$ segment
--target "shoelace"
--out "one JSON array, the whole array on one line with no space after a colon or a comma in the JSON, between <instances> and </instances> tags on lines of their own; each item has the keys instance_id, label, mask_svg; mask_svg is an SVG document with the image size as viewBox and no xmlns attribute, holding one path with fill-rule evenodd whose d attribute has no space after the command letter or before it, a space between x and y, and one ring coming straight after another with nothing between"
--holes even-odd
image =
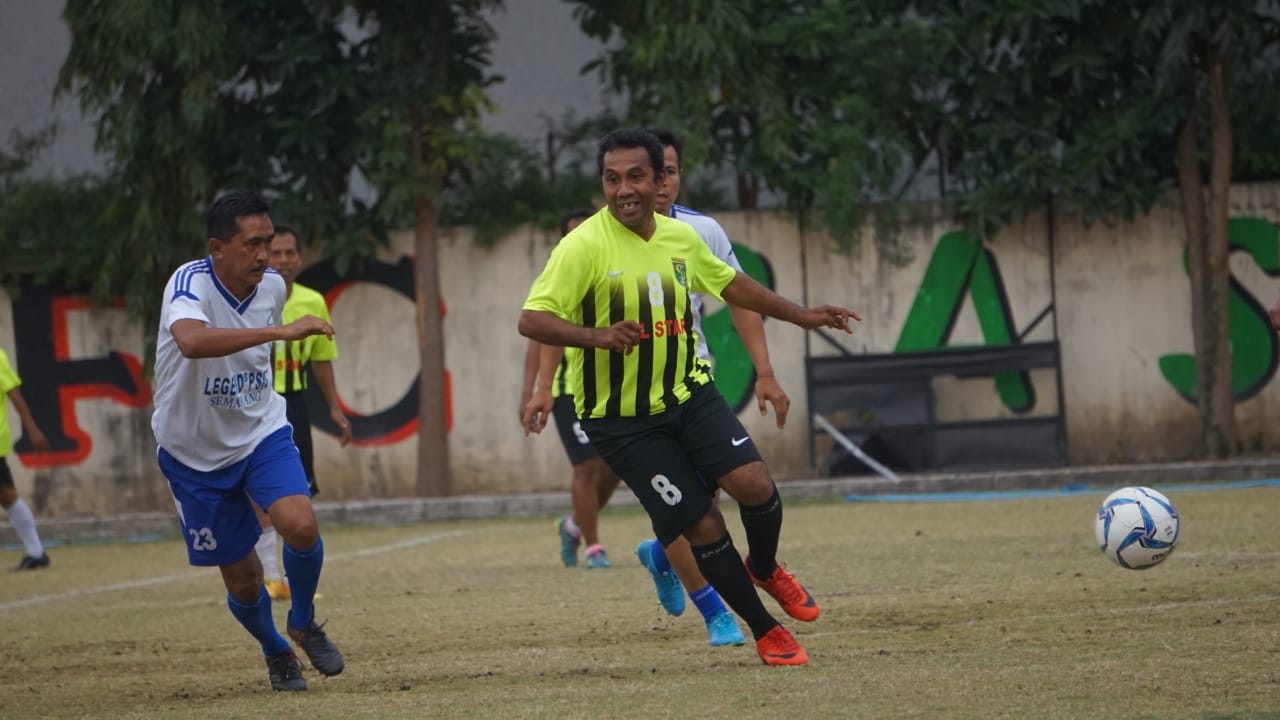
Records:
<instances>
[{"instance_id":1,"label":"shoelace","mask_svg":"<svg viewBox=\"0 0 1280 720\"><path fill-rule=\"evenodd\" d=\"M781 632L772 632L768 635L774 644L770 651L776 654L782 654L793 653L799 651L800 647L794 637L785 631Z\"/></svg>"},{"instance_id":2,"label":"shoelace","mask_svg":"<svg viewBox=\"0 0 1280 720\"><path fill-rule=\"evenodd\" d=\"M786 564L780 564L768 583L782 595L785 602L792 603L801 603L805 601L805 594L792 575L785 571Z\"/></svg>"},{"instance_id":3,"label":"shoelace","mask_svg":"<svg viewBox=\"0 0 1280 720\"><path fill-rule=\"evenodd\" d=\"M271 669L273 673L279 676L281 680L290 680L301 676L301 670L295 658L292 654L283 654L283 655L272 657L272 664Z\"/></svg>"}]
</instances>

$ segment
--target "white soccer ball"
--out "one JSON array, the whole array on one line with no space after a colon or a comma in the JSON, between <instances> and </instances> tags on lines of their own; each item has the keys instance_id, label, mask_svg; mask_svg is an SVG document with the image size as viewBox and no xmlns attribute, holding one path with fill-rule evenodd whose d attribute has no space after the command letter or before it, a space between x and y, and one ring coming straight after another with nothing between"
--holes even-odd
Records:
<instances>
[{"instance_id":1,"label":"white soccer ball","mask_svg":"<svg viewBox=\"0 0 1280 720\"><path fill-rule=\"evenodd\" d=\"M1172 553L1179 537L1180 521L1178 513L1165 495L1148 487L1125 487L1110 494L1102 503L1097 513L1095 525L1095 535L1100 551L1120 566L1130 569L1144 569L1160 563Z\"/></svg>"}]
</instances>

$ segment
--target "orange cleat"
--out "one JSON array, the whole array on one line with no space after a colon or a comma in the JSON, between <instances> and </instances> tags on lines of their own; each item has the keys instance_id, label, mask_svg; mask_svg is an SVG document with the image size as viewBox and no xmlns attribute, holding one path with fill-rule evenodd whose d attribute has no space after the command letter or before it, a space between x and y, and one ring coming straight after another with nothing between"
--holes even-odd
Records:
<instances>
[{"instance_id":1,"label":"orange cleat","mask_svg":"<svg viewBox=\"0 0 1280 720\"><path fill-rule=\"evenodd\" d=\"M786 613L797 620L808 622L818 619L820 608L811 594L790 574L785 571L784 566L778 566L767 580L759 579L752 573L749 558L743 563L753 583L762 588L777 601Z\"/></svg>"},{"instance_id":2,"label":"orange cleat","mask_svg":"<svg viewBox=\"0 0 1280 720\"><path fill-rule=\"evenodd\" d=\"M279 580L265 580L266 590L273 601L289 600L291 596L289 585L285 581Z\"/></svg>"},{"instance_id":3,"label":"orange cleat","mask_svg":"<svg viewBox=\"0 0 1280 720\"><path fill-rule=\"evenodd\" d=\"M757 640L757 652L762 661L767 665L777 666L790 665L804 665L808 663L808 656L806 652L797 642L789 631L780 625L770 630L766 635Z\"/></svg>"}]
</instances>

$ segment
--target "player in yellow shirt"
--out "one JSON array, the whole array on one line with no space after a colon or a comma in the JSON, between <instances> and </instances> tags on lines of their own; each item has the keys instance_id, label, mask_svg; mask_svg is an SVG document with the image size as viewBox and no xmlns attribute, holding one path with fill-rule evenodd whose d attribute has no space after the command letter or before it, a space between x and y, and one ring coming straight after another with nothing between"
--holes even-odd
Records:
<instances>
[{"instance_id":1,"label":"player in yellow shirt","mask_svg":"<svg viewBox=\"0 0 1280 720\"><path fill-rule=\"evenodd\" d=\"M350 424L339 403L332 363L339 356L335 341L323 335L314 335L297 341L273 343L273 377L275 390L285 397L288 420L292 426L294 443L298 448L312 495L318 492L314 465L310 418L306 398L309 376L313 375L320 388L333 421L341 431L340 443L343 448L352 440ZM283 309L283 320L286 324L306 315L313 315L330 322L330 314L323 295L294 281L301 267L302 242L295 228L279 223L272 239L269 260L271 268L277 271L286 282L288 297ZM256 548L263 566L268 591L275 600L288 599L289 591L277 558L277 535L265 513L258 512L264 529Z\"/></svg>"},{"instance_id":2,"label":"player in yellow shirt","mask_svg":"<svg viewBox=\"0 0 1280 720\"><path fill-rule=\"evenodd\" d=\"M807 664L807 653L764 607L752 583L765 589L790 616L807 622L818 618L818 605L809 592L776 562L783 506L768 470L738 418L712 384L709 364L696 356L690 293L697 292L810 329L825 327L851 332L849 319L861 319L849 309L833 306L805 308L788 301L715 257L691 225L655 214L656 192L663 180L663 146L655 136L639 128L612 132L600 142L597 159L607 206L562 239L531 288L518 323L520 334L546 345L584 348L570 358L580 366L570 375L579 423L595 448L637 496L650 517L657 539L666 547L682 534L689 542L702 574L752 630L760 659L771 666ZM712 497L718 486L736 500L751 553L744 562ZM528 429L540 432L546 412L534 412Z\"/></svg>"},{"instance_id":3,"label":"player in yellow shirt","mask_svg":"<svg viewBox=\"0 0 1280 720\"><path fill-rule=\"evenodd\" d=\"M0 349L0 506L7 511L10 522L24 547L24 557L13 570L18 571L44 568L50 566L50 559L44 549L38 534L33 514L30 508L18 494L6 460L12 449L12 436L8 418L7 401L12 403L19 416L25 435L37 452L49 451L49 442L37 425L25 400L18 389L22 381L13 369L5 352Z\"/></svg>"}]
</instances>

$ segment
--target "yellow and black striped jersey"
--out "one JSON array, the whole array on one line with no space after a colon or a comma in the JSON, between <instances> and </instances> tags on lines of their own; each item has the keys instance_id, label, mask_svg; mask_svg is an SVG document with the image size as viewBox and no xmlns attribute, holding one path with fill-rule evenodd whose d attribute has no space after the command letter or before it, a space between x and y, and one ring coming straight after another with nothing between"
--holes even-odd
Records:
<instances>
[{"instance_id":1,"label":"yellow and black striped jersey","mask_svg":"<svg viewBox=\"0 0 1280 720\"><path fill-rule=\"evenodd\" d=\"M573 395L579 418L642 416L656 414L686 401L694 387L711 382L710 364L697 358L690 292L702 292L720 299L722 290L732 281L737 271L714 256L691 225L656 214L657 228L647 242L617 221L605 207L561 239L540 276L534 281L523 309L550 312L570 322L588 327L605 328L625 319L639 322L643 328L640 342L629 355L598 349L566 351L568 388Z\"/></svg>"},{"instance_id":2,"label":"yellow and black striped jersey","mask_svg":"<svg viewBox=\"0 0 1280 720\"><path fill-rule=\"evenodd\" d=\"M305 390L308 385L308 365L315 361L332 361L338 357L337 343L323 335L313 335L301 340L291 341L277 341L273 343L274 389L279 393ZM330 322L330 316L324 296L318 292L295 282L285 303L282 313L282 322L288 324L309 313Z\"/></svg>"}]
</instances>

